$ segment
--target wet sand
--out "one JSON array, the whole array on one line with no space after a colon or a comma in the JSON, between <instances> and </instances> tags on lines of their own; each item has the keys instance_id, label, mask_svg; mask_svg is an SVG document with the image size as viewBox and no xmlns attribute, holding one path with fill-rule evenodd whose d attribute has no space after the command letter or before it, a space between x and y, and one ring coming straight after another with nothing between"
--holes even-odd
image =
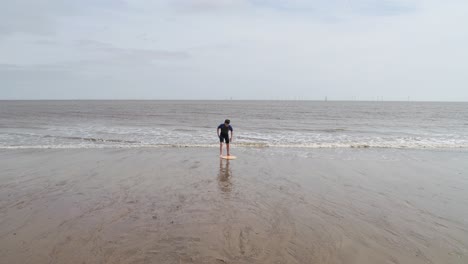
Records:
<instances>
[{"instance_id":1,"label":"wet sand","mask_svg":"<svg viewBox=\"0 0 468 264\"><path fill-rule=\"evenodd\" d=\"M233 149L236 160L220 160L215 149L206 148L156 149L136 149L0 150L0 263L88 263L364 263L468 263L468 151L354 150Z\"/></svg>"}]
</instances>

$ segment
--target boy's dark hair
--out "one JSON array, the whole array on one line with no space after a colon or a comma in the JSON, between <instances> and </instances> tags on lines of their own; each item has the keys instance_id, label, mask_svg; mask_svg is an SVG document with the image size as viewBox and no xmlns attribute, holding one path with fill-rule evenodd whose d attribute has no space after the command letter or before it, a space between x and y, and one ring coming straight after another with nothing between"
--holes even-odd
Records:
<instances>
[{"instance_id":1,"label":"boy's dark hair","mask_svg":"<svg viewBox=\"0 0 468 264\"><path fill-rule=\"evenodd\" d=\"M230 120L228 119L226 119L225 122L226 124L230 124Z\"/></svg>"}]
</instances>

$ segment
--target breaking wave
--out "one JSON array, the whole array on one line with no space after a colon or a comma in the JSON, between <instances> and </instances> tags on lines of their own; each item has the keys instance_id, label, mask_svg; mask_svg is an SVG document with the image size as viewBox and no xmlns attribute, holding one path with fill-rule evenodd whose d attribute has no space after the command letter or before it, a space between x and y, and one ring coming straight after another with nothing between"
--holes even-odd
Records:
<instances>
[{"instance_id":1,"label":"breaking wave","mask_svg":"<svg viewBox=\"0 0 468 264\"><path fill-rule=\"evenodd\" d=\"M231 143L232 148L288 148L313 149L349 148L363 149L374 148L399 149L468 149L468 143L456 145L452 144L445 144L441 143L435 144L420 144L412 143L402 144L382 143L378 144L348 143L326 143L304 144L273 144L249 142ZM106 142L112 142L127 143L132 142L129 144L61 144L53 145L32 145L0 146L0 149L96 149L119 148L215 148L219 147L219 144L149 144L133 143L133 141L111 141L107 140ZM92 139L91 142L95 142Z\"/></svg>"}]
</instances>

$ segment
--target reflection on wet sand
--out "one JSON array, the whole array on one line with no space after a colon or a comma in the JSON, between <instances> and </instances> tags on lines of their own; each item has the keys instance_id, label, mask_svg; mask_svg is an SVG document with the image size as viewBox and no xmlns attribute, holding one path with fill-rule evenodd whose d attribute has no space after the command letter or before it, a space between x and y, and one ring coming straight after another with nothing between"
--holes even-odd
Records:
<instances>
[{"instance_id":1,"label":"reflection on wet sand","mask_svg":"<svg viewBox=\"0 0 468 264\"><path fill-rule=\"evenodd\" d=\"M219 171L218 178L218 183L220 190L224 193L230 193L232 189L232 181L231 183L232 172L230 168L230 161L228 160L220 159Z\"/></svg>"},{"instance_id":2,"label":"reflection on wet sand","mask_svg":"<svg viewBox=\"0 0 468 264\"><path fill-rule=\"evenodd\" d=\"M422 264L433 263L468 264L468 203L468 164L468 153L398 152L379 150L373 153L350 150L351 160L333 154L333 159L323 158L331 152L317 149L314 157L295 156L291 149L284 156L279 149L261 153L244 151L241 161L217 160L211 149L150 149L104 150L80 150L0 151L0 191L0 263L70 264L79 263L96 264L105 263L128 264L161 263L229 263L233 264L300 263L347 264L400 263ZM393 157L379 160L378 154ZM356 158L357 154L368 156Z\"/></svg>"}]
</instances>

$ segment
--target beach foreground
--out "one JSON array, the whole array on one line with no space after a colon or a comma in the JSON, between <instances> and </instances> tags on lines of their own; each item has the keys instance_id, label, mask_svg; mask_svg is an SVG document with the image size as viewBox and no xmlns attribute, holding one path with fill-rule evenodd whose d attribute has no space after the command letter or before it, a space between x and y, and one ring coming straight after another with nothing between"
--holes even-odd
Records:
<instances>
[{"instance_id":1,"label":"beach foreground","mask_svg":"<svg viewBox=\"0 0 468 264\"><path fill-rule=\"evenodd\" d=\"M232 150L238 158L232 161L220 160L216 148L131 148L127 149L88 149L0 150L0 258L2 263L225 263L454 263L468 263L468 151L440 151L351 149L280 150L247 148Z\"/></svg>"}]
</instances>

